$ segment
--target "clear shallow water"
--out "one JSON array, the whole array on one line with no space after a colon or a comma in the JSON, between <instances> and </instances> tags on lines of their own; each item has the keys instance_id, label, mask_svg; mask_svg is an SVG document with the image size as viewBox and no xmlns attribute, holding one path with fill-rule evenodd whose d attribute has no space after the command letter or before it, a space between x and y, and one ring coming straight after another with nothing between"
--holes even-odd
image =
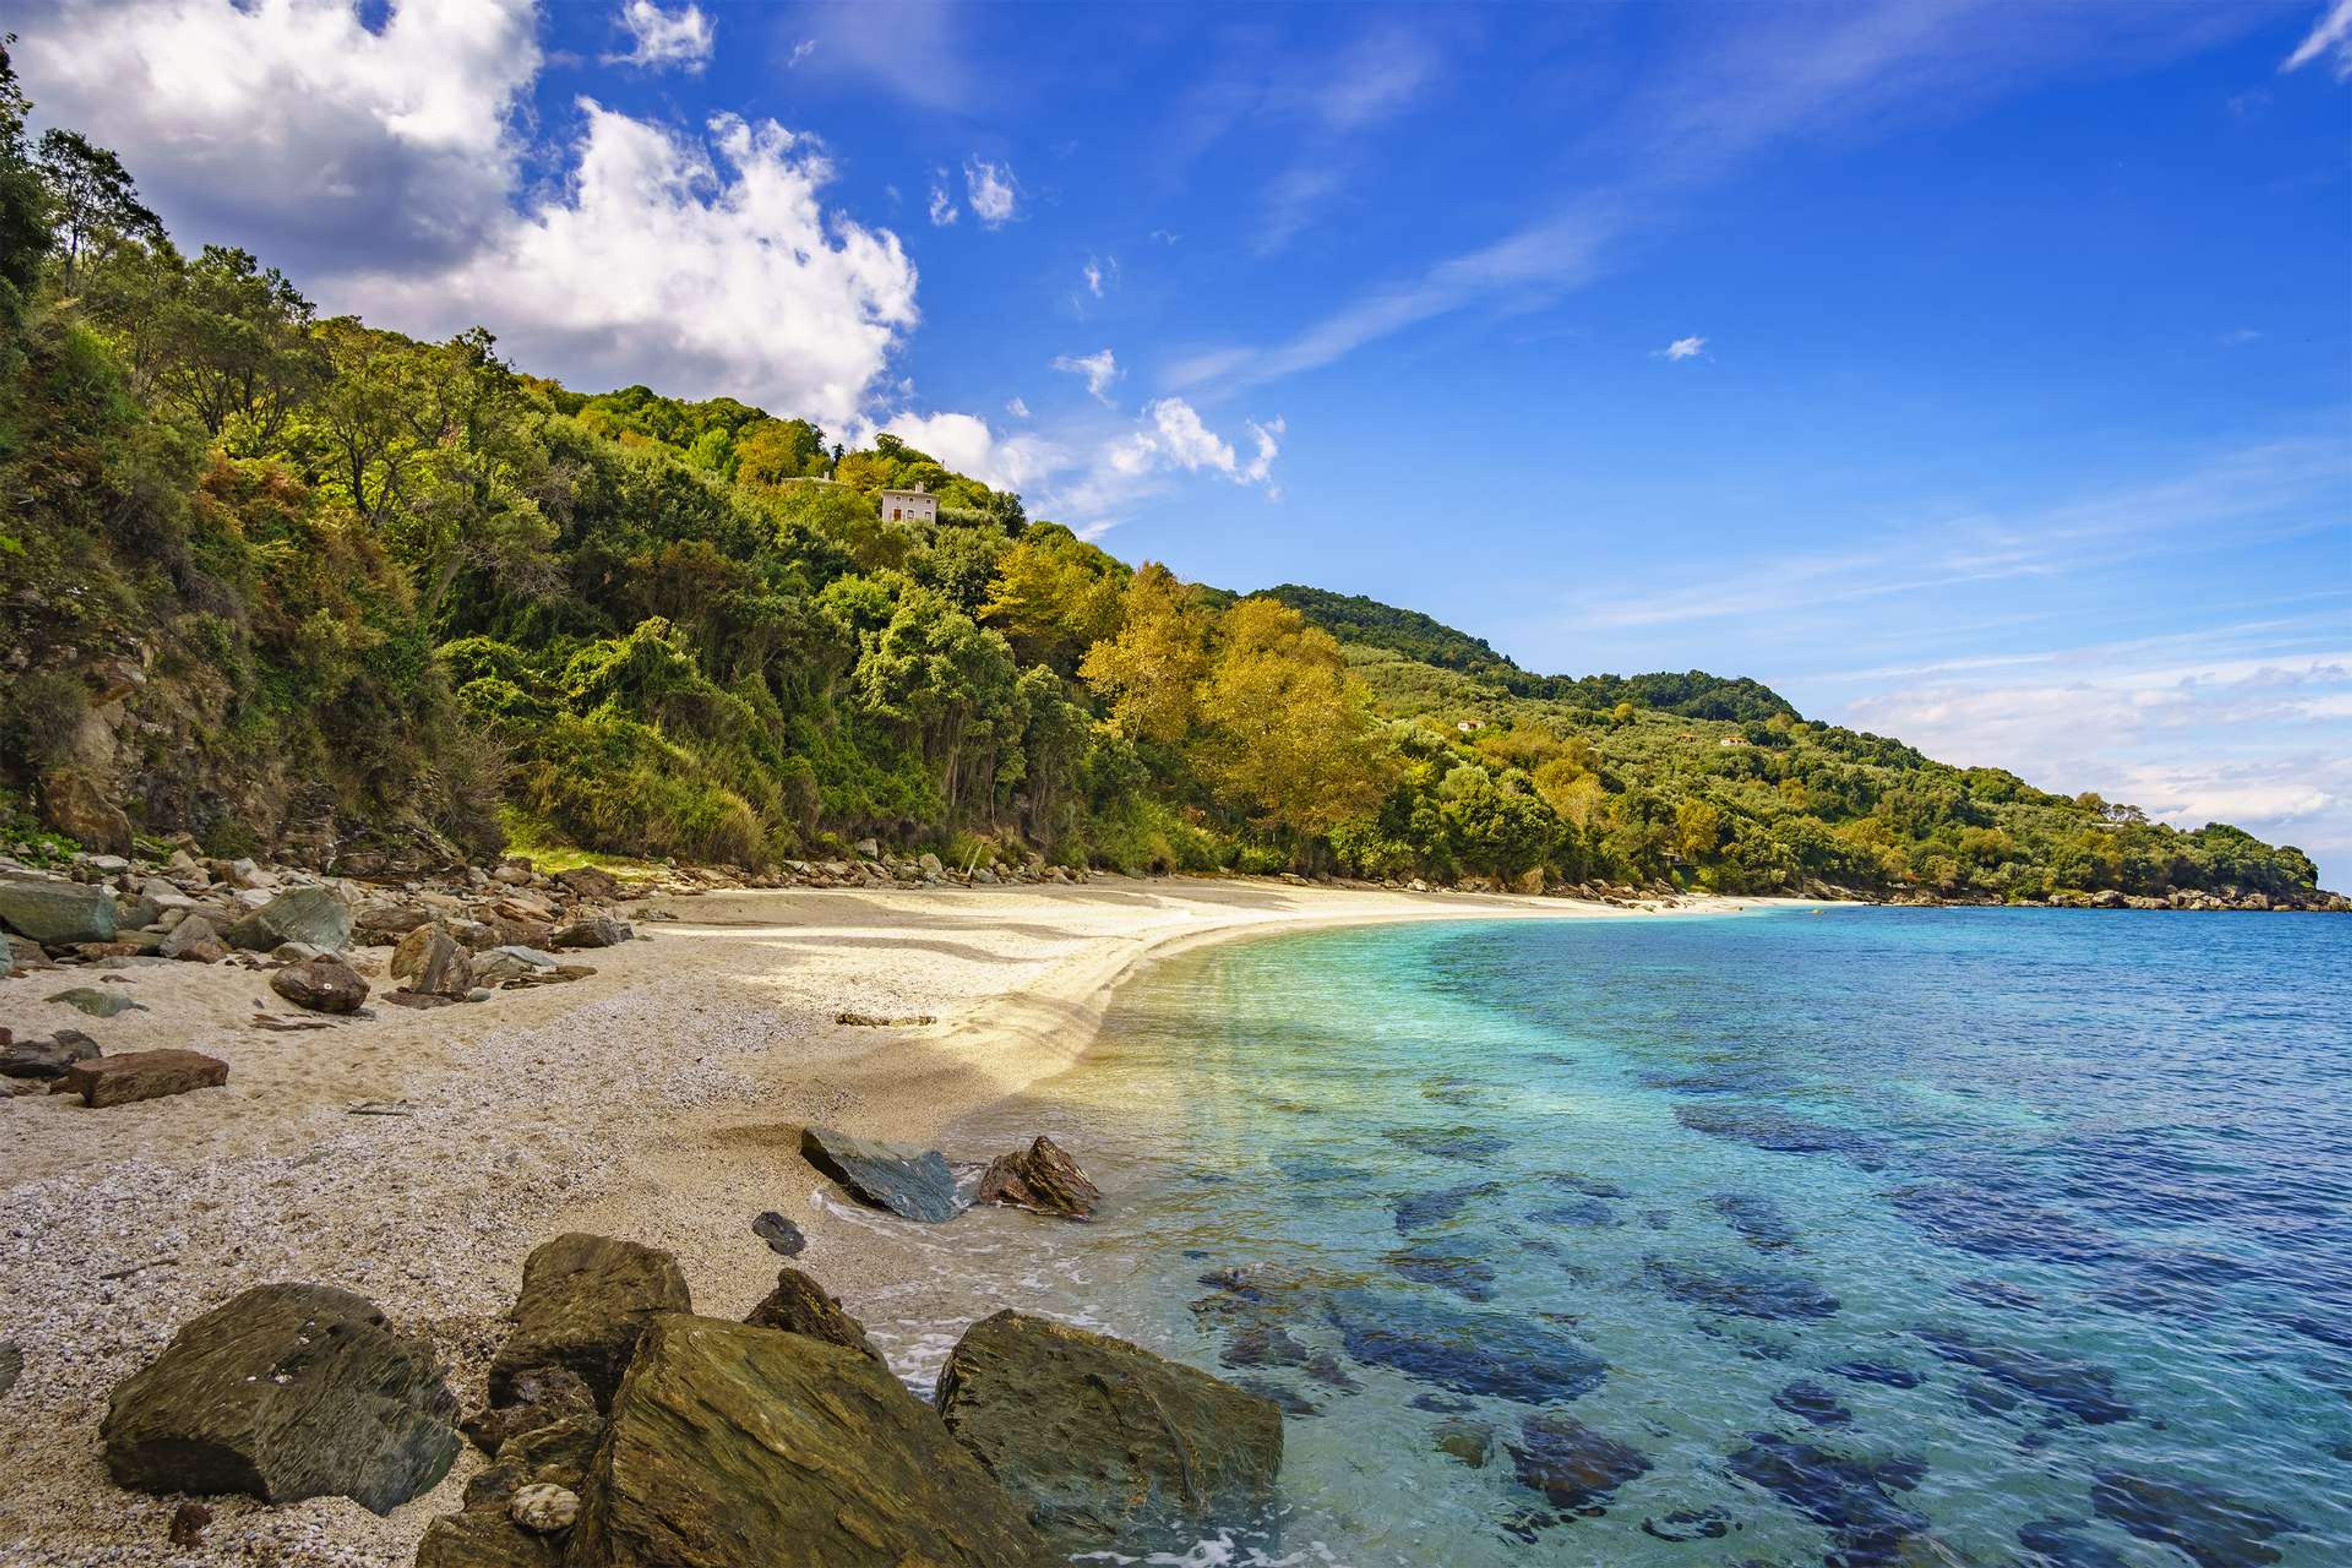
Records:
<instances>
[{"instance_id":1,"label":"clear shallow water","mask_svg":"<svg viewBox=\"0 0 2352 1568\"><path fill-rule=\"evenodd\" d=\"M1087 1228L977 1213L940 1236L941 1267L983 1266L998 1301L1100 1325L1290 1402L1283 1514L1160 1560L1385 1563L1796 1564L2337 1565L2352 1558L2352 926L2325 918L1837 909L1716 919L1392 926L1216 946L1164 963L1124 996L1098 1048L1072 1074L956 1129L953 1150L1003 1147L1044 1130L1073 1149L1110 1194L1106 1220Z\"/></svg>"}]
</instances>

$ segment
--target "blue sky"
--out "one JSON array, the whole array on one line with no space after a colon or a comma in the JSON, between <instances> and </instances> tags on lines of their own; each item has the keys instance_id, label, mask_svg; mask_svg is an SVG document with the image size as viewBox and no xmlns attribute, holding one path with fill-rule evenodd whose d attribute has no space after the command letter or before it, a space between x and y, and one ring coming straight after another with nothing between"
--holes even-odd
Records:
<instances>
[{"instance_id":1,"label":"blue sky","mask_svg":"<svg viewBox=\"0 0 2352 1568\"><path fill-rule=\"evenodd\" d=\"M587 388L639 380L686 396L727 392L854 437L887 426L1135 558L1236 589L1298 580L1427 609L1545 671L1707 668L1767 679L1810 714L1900 735L1952 762L2007 765L2047 787L2095 788L2189 826L2217 817L2305 847L2340 887L2352 868L2352 3L2032 6L1982 0L1814 6L1086 7L298 0L30 0L11 20L37 113L116 145L183 242L238 241L288 268L323 305L423 332L484 321L523 364Z\"/></svg>"}]
</instances>

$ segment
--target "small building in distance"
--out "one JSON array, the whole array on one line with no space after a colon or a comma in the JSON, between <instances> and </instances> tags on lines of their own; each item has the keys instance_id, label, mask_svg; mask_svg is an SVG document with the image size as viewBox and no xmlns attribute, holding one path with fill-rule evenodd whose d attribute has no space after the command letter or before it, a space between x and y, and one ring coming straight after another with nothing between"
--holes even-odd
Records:
<instances>
[{"instance_id":1,"label":"small building in distance","mask_svg":"<svg viewBox=\"0 0 2352 1568\"><path fill-rule=\"evenodd\" d=\"M1735 734L1727 734L1719 739L1717 745L1722 749L1748 747L1752 744L1745 736Z\"/></svg>"},{"instance_id":2,"label":"small building in distance","mask_svg":"<svg viewBox=\"0 0 2352 1568\"><path fill-rule=\"evenodd\" d=\"M938 517L938 499L920 489L884 489L877 492L877 499L884 521L936 524Z\"/></svg>"},{"instance_id":3,"label":"small building in distance","mask_svg":"<svg viewBox=\"0 0 2352 1568\"><path fill-rule=\"evenodd\" d=\"M1476 719L1461 720L1457 724L1457 731L1462 733L1471 733L1485 728L1485 721Z\"/></svg>"}]
</instances>

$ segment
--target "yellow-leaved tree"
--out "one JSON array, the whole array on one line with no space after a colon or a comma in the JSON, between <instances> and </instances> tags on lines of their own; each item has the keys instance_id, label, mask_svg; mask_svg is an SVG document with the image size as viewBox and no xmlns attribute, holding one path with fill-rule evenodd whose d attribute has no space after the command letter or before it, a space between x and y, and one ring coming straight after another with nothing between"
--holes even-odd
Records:
<instances>
[{"instance_id":1,"label":"yellow-leaved tree","mask_svg":"<svg viewBox=\"0 0 2352 1568\"><path fill-rule=\"evenodd\" d=\"M1199 715L1200 686L1208 672L1209 620L1191 590L1162 564L1148 562L1132 575L1124 595L1118 635L1095 643L1079 667L1080 677L1108 703L1110 726L1128 739L1173 745L1186 740Z\"/></svg>"},{"instance_id":2,"label":"yellow-leaved tree","mask_svg":"<svg viewBox=\"0 0 2352 1568\"><path fill-rule=\"evenodd\" d=\"M1229 803L1250 811L1261 827L1286 829L1309 841L1375 809L1395 782L1395 765L1361 682L1348 668L1337 640L1278 601L1257 596L1238 603L1222 617L1218 651L1200 694L1200 715L1206 732L1196 749L1196 766Z\"/></svg>"}]
</instances>

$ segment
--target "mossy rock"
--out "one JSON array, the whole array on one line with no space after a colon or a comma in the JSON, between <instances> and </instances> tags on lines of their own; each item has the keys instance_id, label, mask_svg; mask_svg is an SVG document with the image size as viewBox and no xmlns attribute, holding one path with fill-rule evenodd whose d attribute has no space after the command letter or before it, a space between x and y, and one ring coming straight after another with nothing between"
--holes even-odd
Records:
<instances>
[{"instance_id":1,"label":"mossy rock","mask_svg":"<svg viewBox=\"0 0 2352 1568\"><path fill-rule=\"evenodd\" d=\"M517 1380L535 1368L567 1367L583 1379L600 1408L610 1401L647 1324L656 1313L691 1311L688 1289L673 1256L630 1241L570 1232L540 1245L526 1260L523 1281L513 1313L516 1328L496 1356L488 1376L491 1405L509 1404Z\"/></svg>"}]
</instances>

